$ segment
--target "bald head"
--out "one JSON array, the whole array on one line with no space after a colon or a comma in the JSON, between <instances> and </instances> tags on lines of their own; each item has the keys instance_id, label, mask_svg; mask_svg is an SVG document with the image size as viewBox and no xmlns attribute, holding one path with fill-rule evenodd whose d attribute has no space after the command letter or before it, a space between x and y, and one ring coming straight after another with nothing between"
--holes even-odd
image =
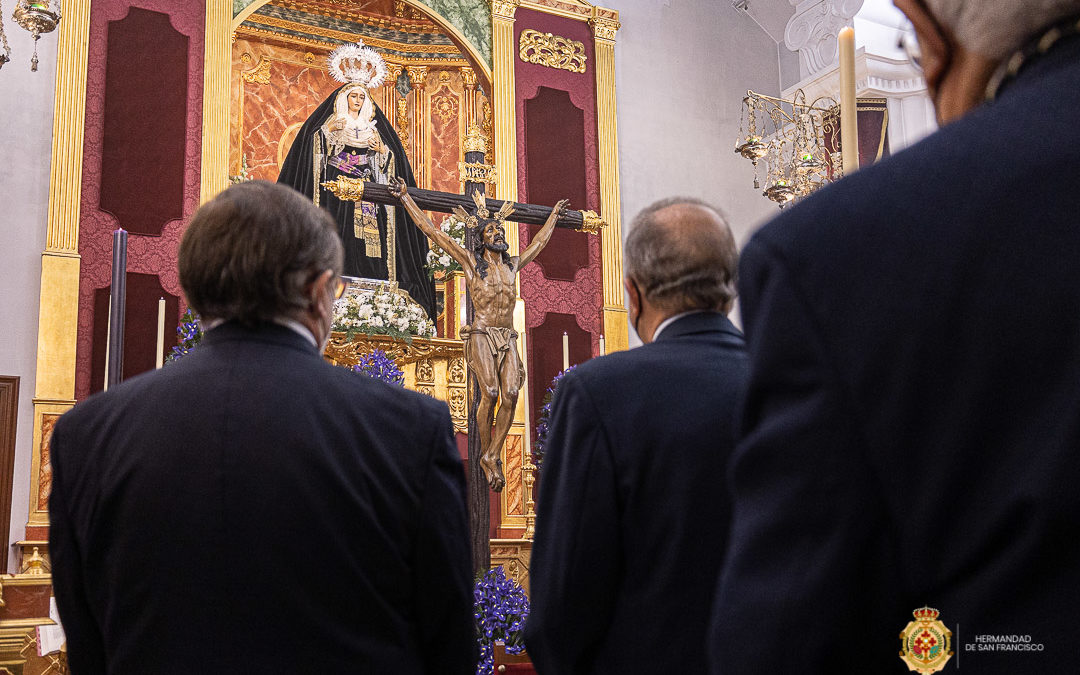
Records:
<instances>
[{"instance_id":1,"label":"bald head","mask_svg":"<svg viewBox=\"0 0 1080 675\"><path fill-rule=\"evenodd\" d=\"M942 26L948 29L960 44L973 52L993 61L1001 61L1041 30L1060 20L1080 13L1080 0L922 0L924 4Z\"/></svg>"},{"instance_id":2,"label":"bald head","mask_svg":"<svg viewBox=\"0 0 1080 675\"><path fill-rule=\"evenodd\" d=\"M735 288L738 255L733 235L717 209L697 199L678 197L657 202L646 208L634 219L626 243L624 261L627 279L636 284L644 300L670 315L694 310L729 311L736 294Z\"/></svg>"}]
</instances>

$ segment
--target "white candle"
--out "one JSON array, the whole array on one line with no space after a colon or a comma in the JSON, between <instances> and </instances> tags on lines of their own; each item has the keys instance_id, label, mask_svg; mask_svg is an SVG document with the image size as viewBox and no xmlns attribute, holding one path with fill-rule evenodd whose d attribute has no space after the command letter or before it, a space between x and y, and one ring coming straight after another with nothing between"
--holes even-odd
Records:
<instances>
[{"instance_id":1,"label":"white candle","mask_svg":"<svg viewBox=\"0 0 1080 675\"><path fill-rule=\"evenodd\" d=\"M166 303L163 297L159 299L158 306L156 352L156 368L160 369L163 364L164 338L165 322L165 315Z\"/></svg>"},{"instance_id":2,"label":"white candle","mask_svg":"<svg viewBox=\"0 0 1080 675\"><path fill-rule=\"evenodd\" d=\"M605 339L603 333L599 338L599 355L603 356L606 354Z\"/></svg>"},{"instance_id":3,"label":"white candle","mask_svg":"<svg viewBox=\"0 0 1080 675\"><path fill-rule=\"evenodd\" d=\"M569 354L568 335L565 331L562 338L563 358L563 371L567 370L569 367Z\"/></svg>"},{"instance_id":4,"label":"white candle","mask_svg":"<svg viewBox=\"0 0 1080 675\"><path fill-rule=\"evenodd\" d=\"M852 27L844 27L838 34L839 69L840 73L841 147L844 176L850 175L859 168L856 89L855 76L855 35Z\"/></svg>"}]
</instances>

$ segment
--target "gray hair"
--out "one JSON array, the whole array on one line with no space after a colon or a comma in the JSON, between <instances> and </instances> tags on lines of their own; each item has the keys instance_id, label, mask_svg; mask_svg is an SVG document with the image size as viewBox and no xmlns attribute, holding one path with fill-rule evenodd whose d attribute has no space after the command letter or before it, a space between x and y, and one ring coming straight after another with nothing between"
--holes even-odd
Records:
<instances>
[{"instance_id":1,"label":"gray hair","mask_svg":"<svg viewBox=\"0 0 1080 675\"><path fill-rule=\"evenodd\" d=\"M732 233L718 209L700 200L686 197L676 197L659 201L647 207L635 217L626 241L624 261L627 277L638 284L639 291L649 302L674 313L696 310L711 310L726 311L736 296L738 251Z\"/></svg>"},{"instance_id":2,"label":"gray hair","mask_svg":"<svg viewBox=\"0 0 1080 675\"><path fill-rule=\"evenodd\" d=\"M974 52L995 61L1004 59L1043 29L1073 14L1080 14L1080 0L924 0L926 6L942 26L950 30L961 45Z\"/></svg>"},{"instance_id":3,"label":"gray hair","mask_svg":"<svg viewBox=\"0 0 1080 675\"><path fill-rule=\"evenodd\" d=\"M181 241L178 258L179 278L189 304L205 319L235 320L247 325L295 316L309 305L305 290L310 282L328 269L339 276L343 265L343 247L333 218L298 192L286 186L264 181L250 181L230 187L202 206L192 218Z\"/></svg>"}]
</instances>

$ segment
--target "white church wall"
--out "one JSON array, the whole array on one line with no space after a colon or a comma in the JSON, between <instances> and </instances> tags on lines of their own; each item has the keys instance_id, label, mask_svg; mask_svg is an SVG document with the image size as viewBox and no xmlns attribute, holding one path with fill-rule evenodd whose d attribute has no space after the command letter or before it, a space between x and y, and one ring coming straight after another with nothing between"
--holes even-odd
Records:
<instances>
[{"instance_id":1,"label":"white church wall","mask_svg":"<svg viewBox=\"0 0 1080 675\"><path fill-rule=\"evenodd\" d=\"M41 255L45 247L49 187L57 34L44 35L38 43L40 64L37 73L30 70L33 42L29 34L4 15L4 26L12 52L12 60L0 70L0 251L2 265L0 281L0 374L20 377L9 543L23 540L28 515L33 436L33 401L35 386ZM15 572L15 551L8 546L8 571Z\"/></svg>"},{"instance_id":2,"label":"white church wall","mask_svg":"<svg viewBox=\"0 0 1080 675\"><path fill-rule=\"evenodd\" d=\"M725 211L740 247L761 224L778 213L776 206L754 189L751 163L732 152L738 134L742 99L748 89L776 96L779 92L779 69L776 43L747 13L736 10L730 2L690 0L608 0L607 6L619 10L621 26L616 43L616 79L623 237L628 234L632 218L643 208L657 199L678 195L698 197ZM640 344L631 329L630 344Z\"/></svg>"}]
</instances>

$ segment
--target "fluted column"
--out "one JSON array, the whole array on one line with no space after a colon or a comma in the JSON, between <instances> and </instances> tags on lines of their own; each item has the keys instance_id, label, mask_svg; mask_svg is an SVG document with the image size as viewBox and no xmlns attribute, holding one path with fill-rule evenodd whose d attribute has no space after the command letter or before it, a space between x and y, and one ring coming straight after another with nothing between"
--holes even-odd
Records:
<instances>
[{"instance_id":1,"label":"fluted column","mask_svg":"<svg viewBox=\"0 0 1080 675\"><path fill-rule=\"evenodd\" d=\"M594 16L590 21L595 37L595 61L597 100L601 217L608 224L602 231L603 291L604 304L603 311L604 333L608 352L628 349L627 312L624 303L622 281L620 202L617 133L614 50L616 33L620 25L616 19L597 16L594 8Z\"/></svg>"},{"instance_id":2,"label":"fluted column","mask_svg":"<svg viewBox=\"0 0 1080 675\"><path fill-rule=\"evenodd\" d=\"M34 404L34 434L28 528L48 525L48 514L39 495L45 417L54 418L74 405L80 267L79 236L90 10L89 3L68 3L59 29L48 216L46 226L46 247L42 254ZM42 539L44 534L28 534L28 539Z\"/></svg>"},{"instance_id":3,"label":"fluted column","mask_svg":"<svg viewBox=\"0 0 1080 675\"><path fill-rule=\"evenodd\" d=\"M462 67L461 73L464 89L464 98L465 124L466 128L480 124L480 120L477 113L477 91L478 79L474 69L467 67Z\"/></svg>"},{"instance_id":4,"label":"fluted column","mask_svg":"<svg viewBox=\"0 0 1080 675\"><path fill-rule=\"evenodd\" d=\"M228 0L205 0L206 13L204 59L203 114L200 203L204 203L228 186L229 111L232 33L232 3Z\"/></svg>"},{"instance_id":5,"label":"fluted column","mask_svg":"<svg viewBox=\"0 0 1080 675\"><path fill-rule=\"evenodd\" d=\"M497 174L496 192L499 199L517 200L516 104L514 30L515 14L519 4L518 0L491 0L493 28L493 97L495 144L495 162ZM519 245L517 223L506 222L506 236L511 255L518 255Z\"/></svg>"},{"instance_id":6,"label":"fluted column","mask_svg":"<svg viewBox=\"0 0 1080 675\"><path fill-rule=\"evenodd\" d=\"M388 72L387 77L382 87L380 88L379 97L376 101L381 109L393 127L396 114L396 87L397 81L403 69L403 66L387 62L387 68Z\"/></svg>"},{"instance_id":7,"label":"fluted column","mask_svg":"<svg viewBox=\"0 0 1080 675\"><path fill-rule=\"evenodd\" d=\"M413 156L413 167L418 187L426 188L430 187L429 183L427 130L429 114L429 104L426 89L426 82L429 66L408 66L407 71L414 97L412 132L414 149Z\"/></svg>"}]
</instances>

